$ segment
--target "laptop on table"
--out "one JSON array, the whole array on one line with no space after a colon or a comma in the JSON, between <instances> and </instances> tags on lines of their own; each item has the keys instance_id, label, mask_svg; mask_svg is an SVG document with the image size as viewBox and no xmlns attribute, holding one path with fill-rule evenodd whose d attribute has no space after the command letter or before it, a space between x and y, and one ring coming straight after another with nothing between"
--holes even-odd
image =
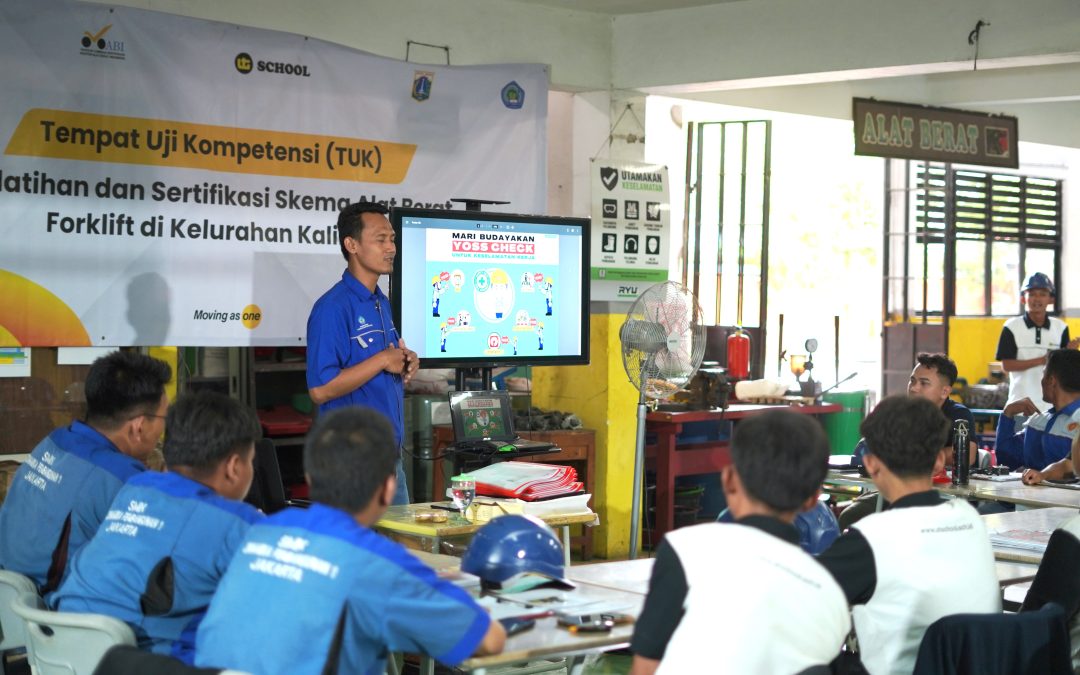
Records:
<instances>
[{"instance_id":1,"label":"laptop on table","mask_svg":"<svg viewBox=\"0 0 1080 675\"><path fill-rule=\"evenodd\" d=\"M509 394L505 391L464 391L449 393L449 404L455 439L455 449L462 452L497 455L509 460L514 455L538 454L552 451L556 447L552 443L522 439L515 431Z\"/></svg>"}]
</instances>

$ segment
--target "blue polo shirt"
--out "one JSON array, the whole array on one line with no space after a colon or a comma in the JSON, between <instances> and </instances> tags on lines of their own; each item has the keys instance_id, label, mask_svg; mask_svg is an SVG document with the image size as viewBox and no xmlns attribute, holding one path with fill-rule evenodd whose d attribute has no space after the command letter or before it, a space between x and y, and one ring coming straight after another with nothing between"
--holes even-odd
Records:
<instances>
[{"instance_id":1,"label":"blue polo shirt","mask_svg":"<svg viewBox=\"0 0 1080 675\"><path fill-rule=\"evenodd\" d=\"M123 453L101 433L82 422L75 422L68 427L56 429L36 446L28 459L17 471L0 511L0 568L21 573L31 578L43 592L53 591L62 579L66 565L94 534L103 520L115 496L127 479L147 470L143 463Z\"/></svg>"},{"instance_id":2,"label":"blue polo shirt","mask_svg":"<svg viewBox=\"0 0 1080 675\"><path fill-rule=\"evenodd\" d=\"M1040 470L1050 464L1070 456L1072 440L1080 433L1080 398L1059 410L1052 408L1047 412L1030 417L1020 432L1015 431L1015 420L1002 415L999 419L996 435L995 453L998 462L1014 469L1026 467Z\"/></svg>"},{"instance_id":3,"label":"blue polo shirt","mask_svg":"<svg viewBox=\"0 0 1080 675\"><path fill-rule=\"evenodd\" d=\"M377 286L373 293L346 270L341 280L316 301L309 316L307 327L307 384L309 389L324 385L333 379L344 369L360 363L388 347L397 345L399 336L393 321L389 299ZM384 414L393 426L398 447L402 446L404 393L401 375L381 371L366 383L350 393L320 405L320 413L351 405L360 405L372 408Z\"/></svg>"},{"instance_id":4,"label":"blue polo shirt","mask_svg":"<svg viewBox=\"0 0 1080 675\"><path fill-rule=\"evenodd\" d=\"M233 555L251 524L264 518L253 506L219 496L209 487L176 473L146 472L133 478L120 490L97 534L72 561L66 579L50 601L51 607L64 611L109 614L130 624L142 648L176 657L188 663L193 659L195 631Z\"/></svg>"},{"instance_id":5,"label":"blue polo shirt","mask_svg":"<svg viewBox=\"0 0 1080 675\"><path fill-rule=\"evenodd\" d=\"M316 503L309 509L286 509L253 526L222 581L197 635L196 664L268 675L318 675L322 673L383 673L388 652L425 653L448 665L456 665L474 653L490 626L490 617L463 590L442 579L401 546L358 524L348 513Z\"/></svg>"}]
</instances>

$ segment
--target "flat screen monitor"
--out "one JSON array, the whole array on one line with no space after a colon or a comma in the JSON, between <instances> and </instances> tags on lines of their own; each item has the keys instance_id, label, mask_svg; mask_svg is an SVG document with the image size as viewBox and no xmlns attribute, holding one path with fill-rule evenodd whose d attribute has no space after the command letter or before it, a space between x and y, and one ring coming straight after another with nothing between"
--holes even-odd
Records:
<instances>
[{"instance_id":1,"label":"flat screen monitor","mask_svg":"<svg viewBox=\"0 0 1080 675\"><path fill-rule=\"evenodd\" d=\"M460 211L397 208L390 212L397 238L398 258L391 281L391 296L395 321L406 344L420 356L422 367L485 367L523 365L587 364L589 359L589 219Z\"/></svg>"}]
</instances>

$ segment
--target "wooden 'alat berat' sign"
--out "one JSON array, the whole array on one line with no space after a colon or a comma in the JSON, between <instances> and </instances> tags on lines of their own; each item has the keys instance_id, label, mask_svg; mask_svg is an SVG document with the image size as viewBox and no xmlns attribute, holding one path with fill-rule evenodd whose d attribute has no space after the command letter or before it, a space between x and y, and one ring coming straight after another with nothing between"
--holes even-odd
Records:
<instances>
[{"instance_id":1,"label":"wooden 'alat berat' sign","mask_svg":"<svg viewBox=\"0 0 1080 675\"><path fill-rule=\"evenodd\" d=\"M1018 122L1014 117L951 109L855 98L853 104L855 155L861 155L1014 168L1018 168Z\"/></svg>"}]
</instances>

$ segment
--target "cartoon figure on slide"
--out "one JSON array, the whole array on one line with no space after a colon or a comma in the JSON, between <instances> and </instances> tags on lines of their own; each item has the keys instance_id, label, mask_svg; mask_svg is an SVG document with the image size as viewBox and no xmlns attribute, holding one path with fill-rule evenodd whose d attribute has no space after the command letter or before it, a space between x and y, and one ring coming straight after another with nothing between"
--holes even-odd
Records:
<instances>
[{"instance_id":1,"label":"cartoon figure on slide","mask_svg":"<svg viewBox=\"0 0 1080 675\"><path fill-rule=\"evenodd\" d=\"M439 310L440 298L445 293L447 285L445 281L440 280L439 275L432 276L432 317L440 317Z\"/></svg>"},{"instance_id":2,"label":"cartoon figure on slide","mask_svg":"<svg viewBox=\"0 0 1080 675\"><path fill-rule=\"evenodd\" d=\"M512 341L513 347L513 355L516 356L518 355L518 337L514 336Z\"/></svg>"},{"instance_id":3,"label":"cartoon figure on slide","mask_svg":"<svg viewBox=\"0 0 1080 675\"><path fill-rule=\"evenodd\" d=\"M536 333L538 340L538 350L544 350L543 335L544 326L543 322L538 322L536 328Z\"/></svg>"},{"instance_id":4,"label":"cartoon figure on slide","mask_svg":"<svg viewBox=\"0 0 1080 675\"><path fill-rule=\"evenodd\" d=\"M552 277L548 276L544 280L540 287L541 291L545 297L546 307L546 316L552 316L552 295L553 281Z\"/></svg>"},{"instance_id":5,"label":"cartoon figure on slide","mask_svg":"<svg viewBox=\"0 0 1080 675\"><path fill-rule=\"evenodd\" d=\"M444 322L440 324L441 339L440 352L446 352L446 346L447 338L449 331L447 324Z\"/></svg>"}]
</instances>

